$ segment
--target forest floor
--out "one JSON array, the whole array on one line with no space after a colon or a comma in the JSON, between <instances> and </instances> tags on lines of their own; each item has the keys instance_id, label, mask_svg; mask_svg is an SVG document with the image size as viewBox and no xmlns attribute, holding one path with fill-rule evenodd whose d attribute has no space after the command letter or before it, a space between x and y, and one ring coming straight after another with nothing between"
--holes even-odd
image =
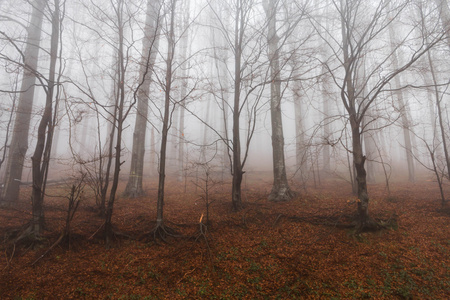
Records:
<instances>
[{"instance_id":1,"label":"forest floor","mask_svg":"<svg viewBox=\"0 0 450 300\"><path fill-rule=\"evenodd\" d=\"M436 182L423 180L415 183L391 183L391 193L387 196L384 184L369 185L371 199L370 210L373 217L387 226L378 232L356 234L350 225L355 213L357 200L352 194L348 183L337 180L323 180L320 186L310 187L305 191L293 185L293 189L301 192L292 202L272 203L265 200L271 188L271 181L256 177L244 185L244 209L239 212L232 212L229 196L229 186L216 184L211 191L210 221L205 236L199 235L200 217L206 212L201 188L190 187L184 192L184 184L168 181L165 208L166 225L176 230L183 237L170 237L166 243L151 241L156 209L156 182L146 182L148 196L135 199L118 198L115 207L113 221L117 235L110 249L105 249L101 228L103 221L93 209L95 202L86 194L71 224L70 243L62 243L41 257L57 239L65 223L67 200L59 197L46 197L47 232L39 247L29 248L24 245L3 245L0 262L0 299L270 299L448 299L450 294L450 210L441 208ZM30 217L30 203L22 203L14 208L0 208L0 236L6 238L8 233L23 226ZM68 187L50 186L47 194L68 193ZM22 192L22 199L30 199L28 189Z\"/></svg>"}]
</instances>

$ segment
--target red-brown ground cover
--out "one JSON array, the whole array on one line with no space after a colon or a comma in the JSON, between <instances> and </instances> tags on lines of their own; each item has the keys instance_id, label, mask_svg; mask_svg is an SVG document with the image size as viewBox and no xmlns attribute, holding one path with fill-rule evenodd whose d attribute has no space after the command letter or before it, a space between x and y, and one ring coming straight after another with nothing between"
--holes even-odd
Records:
<instances>
[{"instance_id":1,"label":"red-brown ground cover","mask_svg":"<svg viewBox=\"0 0 450 300\"><path fill-rule=\"evenodd\" d=\"M40 247L29 249L24 245L2 247L0 290L0 299L166 299L200 298L211 299L357 299L365 298L388 299L448 299L450 294L450 214L440 206L436 182L424 181L413 184L399 183L391 184L391 194L386 197L384 185L369 185L372 216L387 226L379 232L357 234L348 226L354 214L356 200L346 182L330 180L304 191L293 185L300 192L298 197L287 203L270 203L266 199L271 187L269 180L254 180L245 183L244 199L245 208L237 213L231 211L228 185L216 185L210 195L213 201L206 239L198 234L199 220L205 209L201 190L190 186L185 194L183 184L168 182L165 210L166 224L179 232L184 237L169 238L167 243L156 243L150 239L155 214L156 198L155 182L147 182L148 196L137 199L119 198L114 211L115 230L124 234L117 236L112 249L105 249L100 228L103 221L93 210L94 201L87 195L81 204L72 223L70 243L60 244L32 265L58 237L64 225L66 199L46 197L47 233ZM0 209L0 231L1 237L24 224L29 218L29 204L23 203L18 207ZM64 187L50 187L49 194L59 194ZM29 199L25 189L22 199Z\"/></svg>"}]
</instances>

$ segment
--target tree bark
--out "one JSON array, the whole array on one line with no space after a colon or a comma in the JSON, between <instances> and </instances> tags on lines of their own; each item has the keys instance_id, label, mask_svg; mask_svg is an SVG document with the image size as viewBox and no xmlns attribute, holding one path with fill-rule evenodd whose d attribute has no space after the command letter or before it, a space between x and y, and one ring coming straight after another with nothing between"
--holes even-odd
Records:
<instances>
[{"instance_id":1,"label":"tree bark","mask_svg":"<svg viewBox=\"0 0 450 300\"><path fill-rule=\"evenodd\" d=\"M276 24L276 14L277 8L276 1L272 0L265 0L264 6L268 23L268 53L270 65L271 92L270 97L271 123L272 131L271 140L272 138L273 170L274 180L272 190L268 198L271 201L285 201L290 200L293 196L287 180L284 151L284 140L281 109L281 89L280 72L279 57L278 40Z\"/></svg>"},{"instance_id":2,"label":"tree bark","mask_svg":"<svg viewBox=\"0 0 450 300\"><path fill-rule=\"evenodd\" d=\"M145 36L143 42L142 54L139 74L141 79L140 86L137 92L137 111L133 136L133 143L132 150L131 165L128 182L123 196L134 198L145 194L143 188L143 176L145 149L146 132L147 128L148 108L149 94L152 71L152 67L155 63L157 51L159 43L159 35L161 26L159 24L159 1L149 0L147 3L147 15L144 30Z\"/></svg>"},{"instance_id":3,"label":"tree bark","mask_svg":"<svg viewBox=\"0 0 450 300\"><path fill-rule=\"evenodd\" d=\"M41 30L44 12L47 0L36 0L32 3L33 7L31 19L27 32L27 37L26 46L23 57L25 66L22 81L20 94L17 109L14 126L12 134L8 160L6 165L4 187L0 199L1 202L17 202L19 195L19 186L21 181L25 158L28 148L29 129L31 120L31 116L36 79L36 72L38 63L39 47L41 36Z\"/></svg>"},{"instance_id":4,"label":"tree bark","mask_svg":"<svg viewBox=\"0 0 450 300\"><path fill-rule=\"evenodd\" d=\"M358 198L357 202L358 222L358 230L363 230L371 226L373 222L370 217L368 209L369 205L369 198L367 189L366 172L364 167L365 159L363 152L361 140L361 116L357 113L356 108L357 101L355 91L355 85L352 70L354 67L355 61L353 56L354 54L350 52L351 48L349 44L351 40L351 35L345 23L347 17L351 17L348 15L341 15L342 46L343 54L343 65L345 74L344 83L341 89L341 98L346 109L349 115L349 119L351 128L352 146L353 165L355 169L355 183L357 190L357 194ZM341 1L341 11L345 11L345 5L342 0Z\"/></svg>"},{"instance_id":5,"label":"tree bark","mask_svg":"<svg viewBox=\"0 0 450 300\"><path fill-rule=\"evenodd\" d=\"M243 29L244 22L242 2L238 0L238 6L236 9L235 28L234 35L234 54L235 58L234 63L234 69L235 73L234 86L233 119L232 134L233 132L232 163L232 206L234 211L239 211L242 207L241 186L244 172L243 171L241 159L240 123L240 104L241 82L241 70L242 48Z\"/></svg>"},{"instance_id":6,"label":"tree bark","mask_svg":"<svg viewBox=\"0 0 450 300\"><path fill-rule=\"evenodd\" d=\"M305 185L308 177L307 174L307 161L308 163L307 154L307 147L305 139L305 131L303 121L303 111L301 93L301 84L299 80L297 80L293 83L294 87L293 94L294 92L294 100L295 122L295 135L296 145L296 166L297 178L301 180L302 184Z\"/></svg>"},{"instance_id":7,"label":"tree bark","mask_svg":"<svg viewBox=\"0 0 450 300\"><path fill-rule=\"evenodd\" d=\"M361 140L360 125L355 115L350 115L350 121L352 132L352 146L354 166L356 171L357 197L358 195L357 204L357 208L359 219L359 224L358 225L360 229L366 228L372 225L371 217L370 219L369 214L369 198L367 189L366 172L364 165L366 158L363 154L363 152Z\"/></svg>"}]
</instances>

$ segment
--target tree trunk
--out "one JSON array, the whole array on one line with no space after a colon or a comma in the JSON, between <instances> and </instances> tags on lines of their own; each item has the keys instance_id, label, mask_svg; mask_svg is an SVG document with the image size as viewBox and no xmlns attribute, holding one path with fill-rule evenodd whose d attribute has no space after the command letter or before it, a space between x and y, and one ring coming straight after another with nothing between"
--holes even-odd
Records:
<instances>
[{"instance_id":1,"label":"tree trunk","mask_svg":"<svg viewBox=\"0 0 450 300\"><path fill-rule=\"evenodd\" d=\"M351 34L346 30L348 29L345 23L345 17L349 17L343 15L341 18L341 22L342 38L343 42L342 46L343 52L343 65L345 74L343 87L341 89L341 98L346 109L349 115L349 120L351 129L353 165L355 172L355 182L358 198L357 203L358 223L357 227L359 231L371 228L374 224L369 215L369 198L367 189L366 172L364 167L365 159L363 152L361 140L361 120L363 116L360 116L356 111L357 100L355 92L355 81L354 81L352 69L355 63L355 58L351 56L349 42L351 39ZM344 5L343 0L341 0L341 9L344 10Z\"/></svg>"},{"instance_id":2,"label":"tree trunk","mask_svg":"<svg viewBox=\"0 0 450 300\"><path fill-rule=\"evenodd\" d=\"M164 224L164 218L163 214L164 210L164 202L165 180L166 164L167 142L170 118L171 91L172 81L173 80L172 67L174 55L175 41L174 31L175 13L176 4L177 0L171 0L170 25L168 40L168 53L166 63L165 90L164 110L162 128L161 133L162 135L160 151L159 178L158 188L157 205L156 229L161 228Z\"/></svg>"},{"instance_id":3,"label":"tree trunk","mask_svg":"<svg viewBox=\"0 0 450 300\"><path fill-rule=\"evenodd\" d=\"M401 86L400 76L396 76L394 79L395 87L397 88L394 92L400 107L401 121L403 131L404 139L404 147L405 147L408 171L408 178L410 182L414 182L415 178L413 151L410 132L412 129L410 125L409 114L409 107L403 98L403 93L401 89L399 89ZM392 61L394 69L399 69L399 65L398 60L397 53L395 50L395 34L394 29L392 24L390 24L389 29L390 47L392 55Z\"/></svg>"},{"instance_id":4,"label":"tree trunk","mask_svg":"<svg viewBox=\"0 0 450 300\"><path fill-rule=\"evenodd\" d=\"M330 115L330 89L331 89L328 76L324 75L324 77L322 80L322 100L323 104L324 124L323 126L324 142L322 153L323 157L323 169L326 173L330 171L330 150L331 146L330 140L331 136ZM322 72L325 73L325 68L322 68Z\"/></svg>"},{"instance_id":5,"label":"tree trunk","mask_svg":"<svg viewBox=\"0 0 450 300\"><path fill-rule=\"evenodd\" d=\"M118 64L117 81L118 102L114 111L118 112L114 116L114 127L117 127L117 133L111 141L115 141L115 148L114 165L113 178L105 215L105 243L106 247L110 246L113 233L112 224L112 217L118 184L121 164L120 157L121 159L121 151L124 115L125 89L125 82L126 58L124 55L124 30L123 10L124 0L118 2L116 10L118 26L118 41L117 60Z\"/></svg>"},{"instance_id":6,"label":"tree trunk","mask_svg":"<svg viewBox=\"0 0 450 300\"><path fill-rule=\"evenodd\" d=\"M145 37L143 41L143 45L140 69L140 77L141 79L140 86L137 92L137 111L134 131L130 172L128 182L125 190L124 195L132 198L144 195L143 185L142 187L143 178L146 132L147 126L149 93L151 80L151 76L153 71L152 67L155 63L159 40L159 35L161 27L158 20L159 16L159 1L149 0L147 4L147 12L146 21L144 29Z\"/></svg>"},{"instance_id":7,"label":"tree trunk","mask_svg":"<svg viewBox=\"0 0 450 300\"><path fill-rule=\"evenodd\" d=\"M376 182L375 173L375 166L376 166L373 160L374 160L376 151L376 144L374 136L375 136L374 129L373 121L371 121L371 123L364 127L366 128L366 129L363 134L364 142L364 146L367 159L367 181L370 183L374 183ZM366 130L371 130L370 132Z\"/></svg>"},{"instance_id":8,"label":"tree trunk","mask_svg":"<svg viewBox=\"0 0 450 300\"><path fill-rule=\"evenodd\" d=\"M441 104L442 98L440 97L437 84L439 83L436 77L436 74L430 51L427 54L428 62L433 82L435 99L435 103L437 110L437 115L439 127L441 135L442 142L446 163L447 171L447 175L450 179L450 155L448 151L447 145L447 141L444 123ZM436 132L435 119L432 123L433 125L433 131ZM432 115L435 116L435 114Z\"/></svg>"},{"instance_id":9,"label":"tree trunk","mask_svg":"<svg viewBox=\"0 0 450 300\"><path fill-rule=\"evenodd\" d=\"M14 127L12 134L8 160L5 171L5 176L4 187L0 199L1 202L17 202L19 195L19 186L21 181L25 158L28 147L29 128L31 119L36 78L36 72L38 63L39 47L41 36L41 30L44 12L47 0L34 0L31 20L27 32L27 37L26 46L23 57L25 66L22 80L21 89L15 120Z\"/></svg>"},{"instance_id":10,"label":"tree trunk","mask_svg":"<svg viewBox=\"0 0 450 300\"><path fill-rule=\"evenodd\" d=\"M181 61L184 62L184 66L181 69L181 83L180 98L181 98L179 107L180 111L179 113L178 128L178 172L177 181L182 182L183 181L185 165L184 158L185 154L184 151L185 135L184 137L185 127L185 109L187 93L187 88L189 75L190 63L187 58L188 52L189 30L188 30L190 19L190 1L184 1L183 12L184 10L183 19L183 34L181 38Z\"/></svg>"},{"instance_id":11,"label":"tree trunk","mask_svg":"<svg viewBox=\"0 0 450 300\"><path fill-rule=\"evenodd\" d=\"M234 48L235 64L234 69L235 73L234 86L233 120L232 133L233 133L232 160L232 206L234 211L238 211L242 209L241 186L244 172L243 171L241 159L240 123L240 103L241 81L241 70L242 48L243 27L244 19L240 1L237 10L237 14L235 20L235 35Z\"/></svg>"},{"instance_id":12,"label":"tree trunk","mask_svg":"<svg viewBox=\"0 0 450 300\"><path fill-rule=\"evenodd\" d=\"M357 203L358 220L357 229L359 231L370 230L378 228L378 224L370 217L369 212L369 199L367 187L366 175L366 171L364 166L366 158L363 154L363 150L361 141L360 124L356 120L354 115L350 117L350 121L352 132L352 147L354 164L356 177L357 193L358 198Z\"/></svg>"},{"instance_id":13,"label":"tree trunk","mask_svg":"<svg viewBox=\"0 0 450 300\"><path fill-rule=\"evenodd\" d=\"M294 95L295 124L296 153L296 168L297 176L301 181L304 186L308 177L307 174L307 146L305 143L305 136L303 120L303 115L301 94L301 84L299 80L297 80L293 83L294 87L293 91Z\"/></svg>"},{"instance_id":14,"label":"tree trunk","mask_svg":"<svg viewBox=\"0 0 450 300\"><path fill-rule=\"evenodd\" d=\"M266 15L269 21L268 24L268 41L270 68L271 89L270 102L271 115L273 162L273 172L274 180L272 190L268 198L271 201L285 201L290 200L293 196L287 181L285 161L284 150L284 141L282 120L281 107L281 87L280 74L279 57L278 40L276 24L276 14L277 8L275 0L266 0L264 3Z\"/></svg>"},{"instance_id":15,"label":"tree trunk","mask_svg":"<svg viewBox=\"0 0 450 300\"><path fill-rule=\"evenodd\" d=\"M32 230L33 234L36 239L40 237L44 229L44 210L43 208L44 194L49 163L53 129L52 112L52 106L55 83L56 65L58 54L58 50L60 30L60 21L59 0L55 0L55 10L52 14L52 29L50 55L50 63L48 83L46 97L46 101L43 115L38 127L36 147L32 159L32 175L33 179L32 192Z\"/></svg>"}]
</instances>

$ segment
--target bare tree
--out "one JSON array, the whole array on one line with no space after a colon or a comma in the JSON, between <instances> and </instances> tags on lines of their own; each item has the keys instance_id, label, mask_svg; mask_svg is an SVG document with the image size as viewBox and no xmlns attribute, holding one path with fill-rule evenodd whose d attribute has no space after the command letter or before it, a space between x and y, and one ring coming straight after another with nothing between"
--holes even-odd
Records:
<instances>
[{"instance_id":1,"label":"bare tree","mask_svg":"<svg viewBox=\"0 0 450 300\"><path fill-rule=\"evenodd\" d=\"M347 113L345 117L350 125L352 142L351 151L356 172L357 194L358 230L364 230L379 226L369 215L369 197L367 186L365 165L366 157L363 151L361 135L364 131L363 120L372 104L379 98L380 94L388 88L388 84L397 76L408 69L423 55L432 47L442 40L444 33L440 32L432 35L430 43L426 45L425 40L416 41L411 36L411 31L406 28L399 44L388 52L377 52L381 35L387 34L388 26L406 11L407 2L401 2L391 5L390 1L381 1L377 3L371 3L359 0L335 0L332 4L340 20L341 40L336 37L335 32L329 31L324 39L335 55L334 66L331 62L327 64L327 69L340 91L342 103ZM409 48L405 62L397 67L393 67L387 63L393 54L393 50L397 49L400 45ZM359 69L363 67L364 58L371 53L372 61L370 70L366 70L367 78L358 78ZM313 23L318 29L322 26L317 23ZM367 88L367 92L362 91L361 87Z\"/></svg>"},{"instance_id":2,"label":"bare tree","mask_svg":"<svg viewBox=\"0 0 450 300\"><path fill-rule=\"evenodd\" d=\"M219 97L224 101L218 103L226 116L229 108L231 112L231 134L226 133L222 134L213 128L214 131L226 145L231 166L232 182L232 202L233 210L237 211L242 208L242 183L245 164L247 160L249 148L253 135L256 123L256 116L259 108L263 90L267 80L269 70L266 64L259 62L261 54L264 35L253 27L265 26L265 24L253 24L256 20L251 18L254 10L259 8L256 1L235 0L224 3L222 8L232 21L234 30L229 32L226 19L221 19L215 1L210 1L209 6L218 23L216 30L220 32L227 46L231 49L233 57L232 67L227 72L232 78L233 85L232 87L233 99L230 104L223 98L224 94ZM244 116L247 111L247 126L245 142L241 142L241 122Z\"/></svg>"}]
</instances>

